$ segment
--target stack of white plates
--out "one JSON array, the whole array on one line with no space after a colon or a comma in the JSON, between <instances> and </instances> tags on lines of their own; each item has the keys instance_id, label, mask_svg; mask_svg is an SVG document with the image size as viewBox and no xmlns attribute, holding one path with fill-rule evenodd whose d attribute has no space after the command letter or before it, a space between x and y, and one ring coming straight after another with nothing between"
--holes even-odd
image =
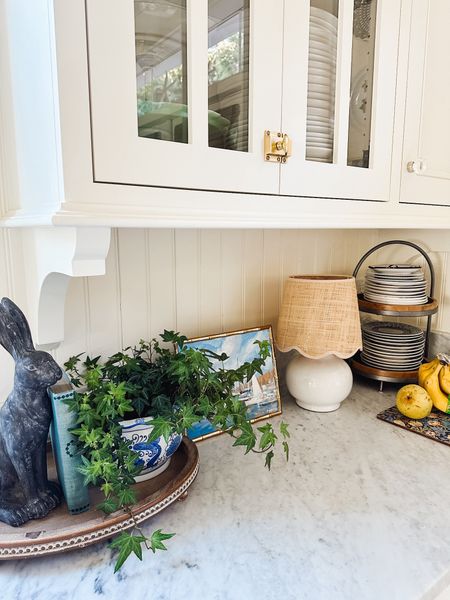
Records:
<instances>
[{"instance_id":1,"label":"stack of white plates","mask_svg":"<svg viewBox=\"0 0 450 600\"><path fill-rule=\"evenodd\" d=\"M369 266L365 276L364 299L374 302L401 305L417 305L427 303L426 282L423 270L419 265L407 264L395 264L387 265Z\"/></svg>"},{"instance_id":2,"label":"stack of white plates","mask_svg":"<svg viewBox=\"0 0 450 600\"><path fill-rule=\"evenodd\" d=\"M306 159L322 162L331 162L333 152L335 83L338 20L332 13L311 6L310 13L310 27L309 50L306 141Z\"/></svg>"},{"instance_id":3,"label":"stack of white plates","mask_svg":"<svg viewBox=\"0 0 450 600\"><path fill-rule=\"evenodd\" d=\"M380 321L369 321L362 324L363 349L361 353L361 361L371 367L388 370L401 371L418 370L423 358L425 343L425 334L421 329L404 323L400 323Z\"/></svg>"}]
</instances>

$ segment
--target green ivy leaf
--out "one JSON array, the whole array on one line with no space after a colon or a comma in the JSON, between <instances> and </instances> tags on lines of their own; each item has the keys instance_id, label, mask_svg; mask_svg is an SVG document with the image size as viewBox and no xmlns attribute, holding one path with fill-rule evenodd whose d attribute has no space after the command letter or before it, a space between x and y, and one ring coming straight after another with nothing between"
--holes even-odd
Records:
<instances>
[{"instance_id":1,"label":"green ivy leaf","mask_svg":"<svg viewBox=\"0 0 450 600\"><path fill-rule=\"evenodd\" d=\"M287 442L285 441L282 442L284 452L286 457L286 461L290 460L289 459L289 447Z\"/></svg>"},{"instance_id":2,"label":"green ivy leaf","mask_svg":"<svg viewBox=\"0 0 450 600\"><path fill-rule=\"evenodd\" d=\"M76 469L85 476L84 481L84 485L87 486L91 483L96 484L97 479L93 472L92 466L89 460L85 456L81 455L81 459L83 464Z\"/></svg>"},{"instance_id":3,"label":"green ivy leaf","mask_svg":"<svg viewBox=\"0 0 450 600\"><path fill-rule=\"evenodd\" d=\"M281 435L285 438L285 439L290 438L290 434L288 430L288 426L285 422L281 422L279 427Z\"/></svg>"},{"instance_id":4,"label":"green ivy leaf","mask_svg":"<svg viewBox=\"0 0 450 600\"><path fill-rule=\"evenodd\" d=\"M143 536L131 534L127 532L122 532L118 537L113 540L111 547L119 550L119 553L117 561L115 565L114 572L115 573L120 569L132 552L142 561L142 548L141 544L145 542L146 538Z\"/></svg>"},{"instance_id":5,"label":"green ivy leaf","mask_svg":"<svg viewBox=\"0 0 450 600\"><path fill-rule=\"evenodd\" d=\"M161 529L154 531L150 539L150 548L154 553L158 550L167 550L166 546L162 542L171 538L176 534L172 533L171 534L163 533Z\"/></svg>"},{"instance_id":6,"label":"green ivy leaf","mask_svg":"<svg viewBox=\"0 0 450 600\"><path fill-rule=\"evenodd\" d=\"M258 427L258 431L262 433L259 446L261 450L267 449L271 447L276 443L277 437L274 432L271 424L267 424L261 427Z\"/></svg>"},{"instance_id":7,"label":"green ivy leaf","mask_svg":"<svg viewBox=\"0 0 450 600\"><path fill-rule=\"evenodd\" d=\"M117 495L121 506L128 505L130 505L136 502L136 495L134 491L131 489L127 488L119 491Z\"/></svg>"},{"instance_id":8,"label":"green ivy leaf","mask_svg":"<svg viewBox=\"0 0 450 600\"><path fill-rule=\"evenodd\" d=\"M241 445L246 447L245 453L247 454L249 452L253 449L256 443L256 437L252 427L249 423L240 423L241 432L234 442L233 446L237 446Z\"/></svg>"},{"instance_id":9,"label":"green ivy leaf","mask_svg":"<svg viewBox=\"0 0 450 600\"><path fill-rule=\"evenodd\" d=\"M269 451L266 456L265 465L268 469L270 471L271 466L271 462L273 458L274 454L273 451Z\"/></svg>"},{"instance_id":10,"label":"green ivy leaf","mask_svg":"<svg viewBox=\"0 0 450 600\"><path fill-rule=\"evenodd\" d=\"M189 429L192 425L198 421L198 418L195 413L193 406L189 404L182 407L180 411L180 429L182 430Z\"/></svg>"},{"instance_id":11,"label":"green ivy leaf","mask_svg":"<svg viewBox=\"0 0 450 600\"><path fill-rule=\"evenodd\" d=\"M168 420L163 417L155 417L151 422L153 429L149 437L149 442L155 441L158 437L163 436L166 442L167 442L170 437L172 433L172 424Z\"/></svg>"},{"instance_id":12,"label":"green ivy leaf","mask_svg":"<svg viewBox=\"0 0 450 600\"><path fill-rule=\"evenodd\" d=\"M113 499L109 497L110 498L105 498L105 500L98 504L97 507L98 509L107 514L110 514L114 512L119 509L119 506L117 502ZM104 487L105 486L102 486L102 491Z\"/></svg>"},{"instance_id":13,"label":"green ivy leaf","mask_svg":"<svg viewBox=\"0 0 450 600\"><path fill-rule=\"evenodd\" d=\"M107 497L111 494L111 493L113 490L112 484L110 482L106 481L105 482L101 487L101 489L106 498Z\"/></svg>"}]
</instances>

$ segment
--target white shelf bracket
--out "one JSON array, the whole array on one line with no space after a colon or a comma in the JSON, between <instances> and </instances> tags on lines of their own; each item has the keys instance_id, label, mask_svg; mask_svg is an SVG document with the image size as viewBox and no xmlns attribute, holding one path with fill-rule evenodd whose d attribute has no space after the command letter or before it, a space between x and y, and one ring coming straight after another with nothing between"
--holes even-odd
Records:
<instances>
[{"instance_id":1,"label":"white shelf bracket","mask_svg":"<svg viewBox=\"0 0 450 600\"><path fill-rule=\"evenodd\" d=\"M35 344L47 349L56 348L64 338L65 299L70 277L79 277L105 275L105 262L110 243L110 228L104 227L43 227L23 229L23 243L28 303L27 316L33 333Z\"/></svg>"}]
</instances>

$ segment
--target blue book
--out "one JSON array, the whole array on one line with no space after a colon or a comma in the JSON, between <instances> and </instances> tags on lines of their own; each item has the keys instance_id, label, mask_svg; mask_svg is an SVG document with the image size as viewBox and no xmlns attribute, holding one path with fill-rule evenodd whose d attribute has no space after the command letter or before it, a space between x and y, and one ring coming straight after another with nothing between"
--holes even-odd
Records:
<instances>
[{"instance_id":1,"label":"blue book","mask_svg":"<svg viewBox=\"0 0 450 600\"><path fill-rule=\"evenodd\" d=\"M51 439L58 477L67 505L70 514L77 514L87 511L90 507L88 489L83 483L84 479L83 475L77 470L82 464L80 456L75 454L75 445L76 439L68 430L76 425L76 414L70 411L65 400L73 398L74 390L68 376L64 373L62 378L48 390L52 406L53 418L50 429Z\"/></svg>"}]
</instances>

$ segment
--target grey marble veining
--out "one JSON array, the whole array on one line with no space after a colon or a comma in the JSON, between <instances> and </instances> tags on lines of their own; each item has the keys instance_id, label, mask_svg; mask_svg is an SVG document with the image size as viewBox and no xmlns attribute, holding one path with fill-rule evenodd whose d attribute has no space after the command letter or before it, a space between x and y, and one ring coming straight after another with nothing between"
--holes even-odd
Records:
<instances>
[{"instance_id":1,"label":"grey marble veining","mask_svg":"<svg viewBox=\"0 0 450 600\"><path fill-rule=\"evenodd\" d=\"M186 501L176 503L145 525L147 533L158 528L178 534L168 544L168 552L145 556L143 563L132 557L119 574L113 575L114 558L107 543L49 558L0 563L1 600L61 600L105 598L111 600L145 596L154 600L257 600L416 600L432 597L426 592L450 571L450 524L446 516L450 491L449 470L450 448L377 420L376 413L394 404L395 388L387 385L382 395L376 382L355 383L351 395L338 411L325 415L299 409L290 398L285 401L283 418L291 424L291 461L287 464L277 457L270 473L264 469L262 456L244 456L240 450L231 448L231 441L226 435L200 443L200 473Z\"/></svg>"}]
</instances>

